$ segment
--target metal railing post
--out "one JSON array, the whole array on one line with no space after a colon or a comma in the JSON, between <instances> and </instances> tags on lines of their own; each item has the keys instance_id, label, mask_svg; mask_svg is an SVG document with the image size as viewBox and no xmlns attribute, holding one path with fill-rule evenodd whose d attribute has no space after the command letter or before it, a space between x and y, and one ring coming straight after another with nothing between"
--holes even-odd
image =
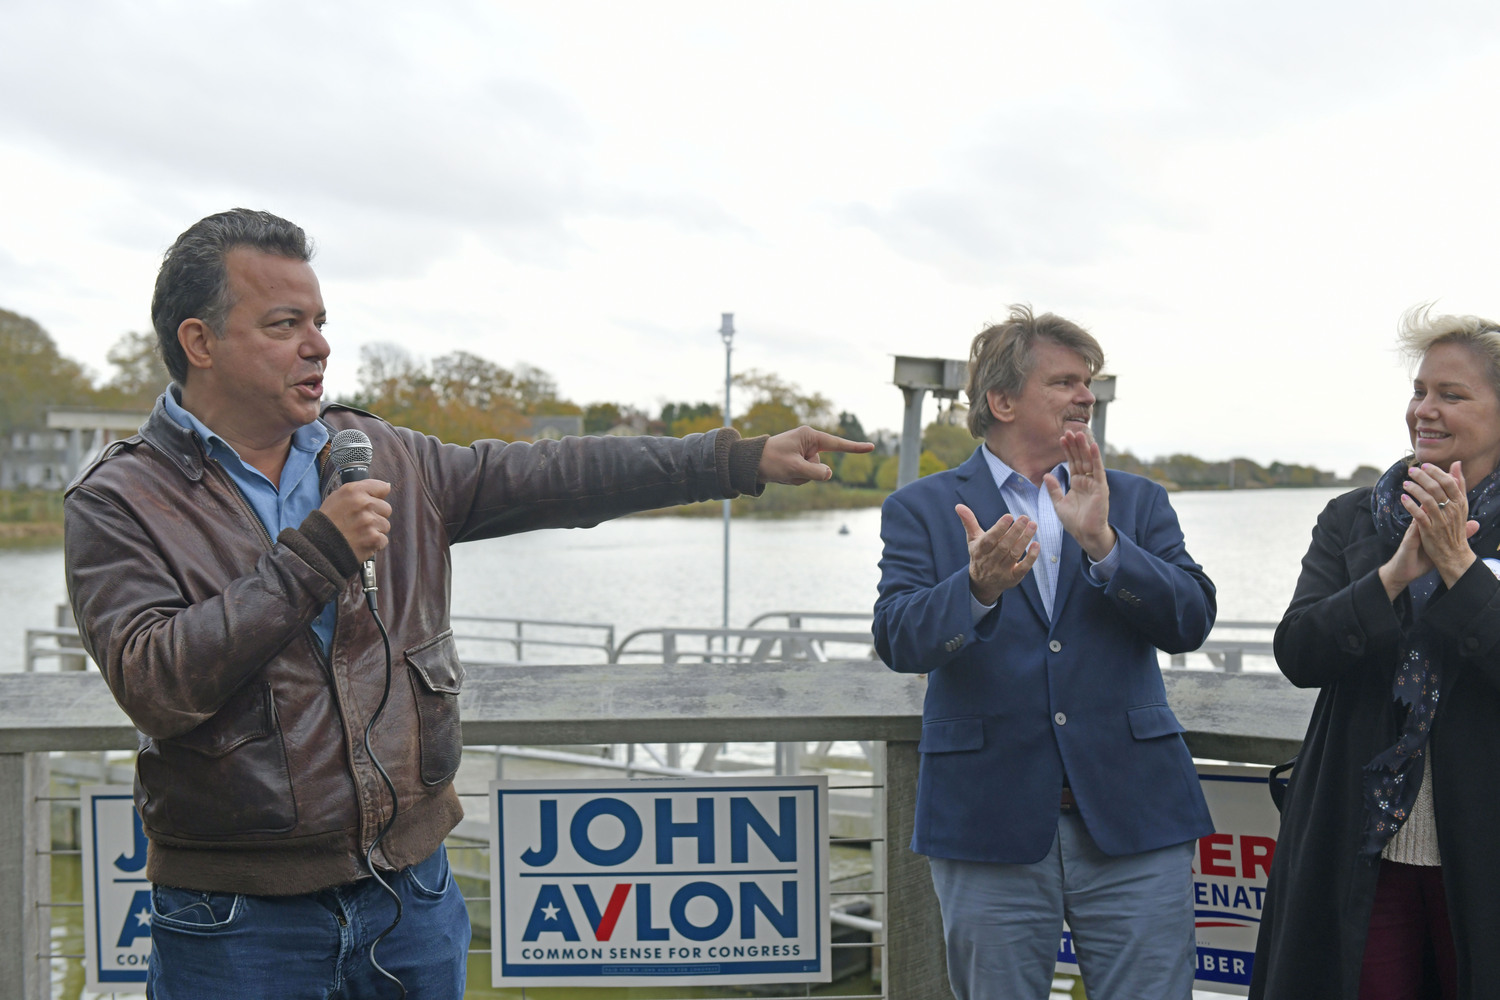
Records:
<instances>
[{"instance_id":1,"label":"metal railing post","mask_svg":"<svg viewBox=\"0 0 1500 1000\"><path fill-rule=\"evenodd\" d=\"M57 642L59 647L80 650L77 654L58 656L58 669L80 671L88 669L90 665L89 661L82 651L82 641L76 634L77 627L70 604L63 603L56 606L55 618L56 628L76 630L73 636L59 636Z\"/></svg>"},{"instance_id":2,"label":"metal railing post","mask_svg":"<svg viewBox=\"0 0 1500 1000\"><path fill-rule=\"evenodd\" d=\"M47 794L47 755L43 753L0 753L0 926L7 929L0 937L0 992L24 1000L47 1000L51 979L40 957L51 933L42 934L40 902L44 892L50 897L50 856L42 852L48 846L49 810L37 808L37 797Z\"/></svg>"}]
</instances>

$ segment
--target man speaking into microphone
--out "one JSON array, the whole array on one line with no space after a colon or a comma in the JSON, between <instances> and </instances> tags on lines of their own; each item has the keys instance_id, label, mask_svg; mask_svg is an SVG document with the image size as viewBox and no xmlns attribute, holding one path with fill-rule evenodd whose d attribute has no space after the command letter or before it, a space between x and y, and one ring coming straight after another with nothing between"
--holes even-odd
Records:
<instances>
[{"instance_id":1,"label":"man speaking into microphone","mask_svg":"<svg viewBox=\"0 0 1500 1000\"><path fill-rule=\"evenodd\" d=\"M463 676L449 623L448 547L453 543L546 527L585 527L632 511L760 492L766 482L800 483L830 478L817 453L870 449L808 428L746 441L730 428L684 438L574 438L530 444L487 441L456 447L323 399L326 313L303 230L269 213L239 209L204 218L181 235L166 253L154 289L152 319L172 382L137 435L114 444L70 486L65 499L67 586L85 646L141 735L135 798L149 841L147 875L154 886L149 991L154 998L461 997L470 925L441 843L463 814L452 784L461 753L457 699ZM334 462L329 444L343 430L368 438L362 462ZM373 558L381 627L359 570Z\"/></svg>"}]
</instances>

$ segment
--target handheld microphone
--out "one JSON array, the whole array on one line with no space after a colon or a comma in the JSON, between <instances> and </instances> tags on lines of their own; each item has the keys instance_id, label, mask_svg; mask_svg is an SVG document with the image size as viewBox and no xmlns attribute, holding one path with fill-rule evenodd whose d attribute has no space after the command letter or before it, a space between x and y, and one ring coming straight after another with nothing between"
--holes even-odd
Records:
<instances>
[{"instance_id":1,"label":"handheld microphone","mask_svg":"<svg viewBox=\"0 0 1500 1000\"><path fill-rule=\"evenodd\" d=\"M369 438L364 432L356 429L345 429L337 432L332 439L329 459L337 471L338 479L340 485L369 478L369 466L373 458L373 448ZM375 608L377 587L373 556L362 565L363 589L371 608Z\"/></svg>"}]
</instances>

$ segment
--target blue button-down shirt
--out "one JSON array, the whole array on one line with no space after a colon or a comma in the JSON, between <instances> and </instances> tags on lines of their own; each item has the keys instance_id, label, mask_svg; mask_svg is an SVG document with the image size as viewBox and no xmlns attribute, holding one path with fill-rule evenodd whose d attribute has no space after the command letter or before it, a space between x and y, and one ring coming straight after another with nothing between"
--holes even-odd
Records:
<instances>
[{"instance_id":1,"label":"blue button-down shirt","mask_svg":"<svg viewBox=\"0 0 1500 1000\"><path fill-rule=\"evenodd\" d=\"M165 411L177 424L195 433L201 441L209 458L219 463L238 487L271 539L275 539L285 527L299 527L303 520L321 504L317 456L329 439L328 431L320 421L305 425L294 432L288 457L282 471L280 484L274 484L261 472L243 461L231 445L183 407L177 398L178 388L172 385L164 395ZM313 622L313 628L325 653L330 649L337 602L329 602Z\"/></svg>"},{"instance_id":2,"label":"blue button-down shirt","mask_svg":"<svg viewBox=\"0 0 1500 1000\"><path fill-rule=\"evenodd\" d=\"M1059 561L1064 530L1057 516L1045 484L1037 485L1013 469L986 447L982 447L982 453L1009 511L1014 517L1026 516L1037 524L1038 530L1033 539L1040 544L1041 552L1032 570L1047 614L1051 619L1057 586ZM1098 583L1107 582L1119 564L1120 552L1118 542L1103 560L1095 564L1084 555L1088 571ZM996 606L981 603L971 595L971 607L975 623ZM1051 470L1066 492L1070 485L1069 470L1064 462Z\"/></svg>"}]
</instances>

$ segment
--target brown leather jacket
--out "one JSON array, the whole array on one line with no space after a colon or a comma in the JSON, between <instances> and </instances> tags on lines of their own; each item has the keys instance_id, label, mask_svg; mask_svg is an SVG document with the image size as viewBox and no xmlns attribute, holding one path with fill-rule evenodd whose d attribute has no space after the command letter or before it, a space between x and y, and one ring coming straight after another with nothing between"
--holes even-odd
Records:
<instances>
[{"instance_id":1,"label":"brown leather jacket","mask_svg":"<svg viewBox=\"0 0 1500 1000\"><path fill-rule=\"evenodd\" d=\"M87 651L101 667L117 700L142 734L135 796L150 843L147 874L152 881L186 888L271 895L309 892L361 878L363 855L390 812L390 796L363 747L363 731L385 687L385 647L363 599L353 551L320 512L272 541L225 470L207 457L196 435L173 422L160 402L138 435L114 444L68 488L66 502L66 567L70 597ZM464 675L449 624L449 544L539 528L592 525L628 512L759 491L755 475L764 440L740 441L732 429L684 438L575 438L531 444L484 441L467 448L448 445L358 411L333 405L322 416L332 430L359 427L374 444L370 476L392 483L390 545L376 558L381 611L389 632L394 671L388 704L372 735L373 749L397 788L399 816L376 852L377 865L398 869L428 857L463 815L451 783L462 749L456 700ZM323 605L339 602L332 648L325 656L309 626Z\"/></svg>"}]
</instances>

